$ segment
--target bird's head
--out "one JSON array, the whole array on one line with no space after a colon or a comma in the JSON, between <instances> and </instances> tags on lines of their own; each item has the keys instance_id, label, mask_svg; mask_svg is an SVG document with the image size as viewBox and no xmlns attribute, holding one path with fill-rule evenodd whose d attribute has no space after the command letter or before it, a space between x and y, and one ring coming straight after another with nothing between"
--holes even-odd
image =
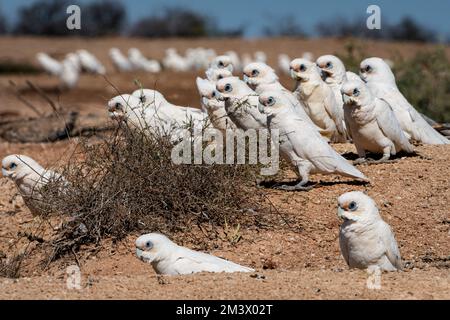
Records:
<instances>
[{"instance_id":1,"label":"bird's head","mask_svg":"<svg viewBox=\"0 0 450 320\"><path fill-rule=\"evenodd\" d=\"M366 82L383 82L387 84L395 84L395 77L391 70L389 66L384 60L380 58L375 57L373 58L369 58L362 61L360 65L360 77Z\"/></svg>"},{"instance_id":2,"label":"bird's head","mask_svg":"<svg viewBox=\"0 0 450 320\"><path fill-rule=\"evenodd\" d=\"M291 77L296 80L302 82L314 81L321 78L320 71L316 64L308 60L300 58L298 58L291 61L290 66Z\"/></svg>"},{"instance_id":3,"label":"bird's head","mask_svg":"<svg viewBox=\"0 0 450 320\"><path fill-rule=\"evenodd\" d=\"M322 75L327 83L341 83L344 81L346 72L345 67L342 61L337 57L333 55L323 55L316 60L316 63L321 70L322 71Z\"/></svg>"},{"instance_id":4,"label":"bird's head","mask_svg":"<svg viewBox=\"0 0 450 320\"><path fill-rule=\"evenodd\" d=\"M233 71L232 58L227 55L220 55L213 59L211 66L212 68L221 69L226 69L230 71L231 72Z\"/></svg>"},{"instance_id":5,"label":"bird's head","mask_svg":"<svg viewBox=\"0 0 450 320\"><path fill-rule=\"evenodd\" d=\"M346 221L360 222L369 221L379 218L378 210L376 204L373 199L368 196L362 192L356 191L352 191L354 192L349 192L342 195L338 198L338 217Z\"/></svg>"},{"instance_id":6,"label":"bird's head","mask_svg":"<svg viewBox=\"0 0 450 320\"><path fill-rule=\"evenodd\" d=\"M254 90L258 85L263 84L267 84L272 83L278 81L278 77L275 72L271 67L264 63L260 62L254 62L249 64L244 68L243 72L244 76L244 80L247 84L249 86Z\"/></svg>"},{"instance_id":7,"label":"bird's head","mask_svg":"<svg viewBox=\"0 0 450 320\"><path fill-rule=\"evenodd\" d=\"M21 180L26 176L34 173L38 174L42 174L43 169L36 161L31 158L27 156L21 155L9 155L2 160L2 176L9 178L14 181Z\"/></svg>"},{"instance_id":8,"label":"bird's head","mask_svg":"<svg viewBox=\"0 0 450 320\"><path fill-rule=\"evenodd\" d=\"M169 254L172 248L176 246L173 242L163 235L158 233L151 233L140 236L135 242L136 250L136 254L138 258L144 262L148 263L152 263L157 261L162 258L165 254Z\"/></svg>"},{"instance_id":9,"label":"bird's head","mask_svg":"<svg viewBox=\"0 0 450 320\"><path fill-rule=\"evenodd\" d=\"M270 116L274 116L281 111L288 105L289 101L281 91L266 91L259 95L259 102L258 109L260 112Z\"/></svg>"},{"instance_id":10,"label":"bird's head","mask_svg":"<svg viewBox=\"0 0 450 320\"><path fill-rule=\"evenodd\" d=\"M111 99L108 103L108 107L109 117L112 119L120 121L126 121L126 120L134 110L140 106L140 101L137 97L127 94L117 96Z\"/></svg>"},{"instance_id":11,"label":"bird's head","mask_svg":"<svg viewBox=\"0 0 450 320\"><path fill-rule=\"evenodd\" d=\"M209 68L205 73L207 77L208 80L215 83L219 80L224 78L231 77L233 76L231 72L227 69L221 69L213 68Z\"/></svg>"},{"instance_id":12,"label":"bird's head","mask_svg":"<svg viewBox=\"0 0 450 320\"><path fill-rule=\"evenodd\" d=\"M218 99L221 100L237 99L241 99L245 97L254 93L246 84L237 77L230 77L219 80L217 83L216 87L218 94Z\"/></svg>"},{"instance_id":13,"label":"bird's head","mask_svg":"<svg viewBox=\"0 0 450 320\"><path fill-rule=\"evenodd\" d=\"M219 101L218 98L220 94L216 91L215 85L210 81L197 77L196 82L198 90L202 99L202 102L204 106L208 109L217 110L215 109L223 108L223 101Z\"/></svg>"},{"instance_id":14,"label":"bird's head","mask_svg":"<svg viewBox=\"0 0 450 320\"><path fill-rule=\"evenodd\" d=\"M341 88L341 93L343 97L344 106L348 107L369 105L372 100L373 99L369 89L367 87L362 81L346 81Z\"/></svg>"}]
</instances>

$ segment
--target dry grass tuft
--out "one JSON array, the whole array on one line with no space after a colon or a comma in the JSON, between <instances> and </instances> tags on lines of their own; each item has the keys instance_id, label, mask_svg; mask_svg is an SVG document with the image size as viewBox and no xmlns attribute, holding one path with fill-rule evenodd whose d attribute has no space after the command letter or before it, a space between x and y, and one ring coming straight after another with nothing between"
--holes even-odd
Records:
<instances>
[{"instance_id":1,"label":"dry grass tuft","mask_svg":"<svg viewBox=\"0 0 450 320\"><path fill-rule=\"evenodd\" d=\"M199 246L208 247L213 239L220 238L225 228L233 244L241 239L239 232L229 232L230 228L254 226L265 227L280 223L269 221L269 217L275 215L282 221L279 214L269 203L262 190L255 189L257 167L246 165L175 165L171 159L172 145L167 137L158 137L154 133L131 129L124 125L107 139L100 143L88 144L86 140L81 140L76 152L62 172L69 183L65 185L62 181L49 183L47 187L41 190L42 199L41 210L51 216L66 216L65 222L59 230L57 238L52 241L53 252L50 258L54 259L78 249L81 245L88 244L98 245L105 239L120 240L130 234L138 234L146 232L161 232L181 242L191 242Z\"/></svg>"}]
</instances>

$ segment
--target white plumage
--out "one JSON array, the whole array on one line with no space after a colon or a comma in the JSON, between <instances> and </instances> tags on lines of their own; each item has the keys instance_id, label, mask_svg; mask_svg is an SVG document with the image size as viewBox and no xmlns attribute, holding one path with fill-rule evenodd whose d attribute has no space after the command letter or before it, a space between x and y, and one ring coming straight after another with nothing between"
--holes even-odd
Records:
<instances>
[{"instance_id":1,"label":"white plumage","mask_svg":"<svg viewBox=\"0 0 450 320\"><path fill-rule=\"evenodd\" d=\"M97 58L92 54L86 50L82 49L84 50L78 50L77 53L80 60L80 63L83 69L91 73L103 75L107 72L105 68Z\"/></svg>"},{"instance_id":2,"label":"white plumage","mask_svg":"<svg viewBox=\"0 0 450 320\"><path fill-rule=\"evenodd\" d=\"M53 171L45 169L30 157L22 155L9 155L2 160L2 175L14 181L25 203L33 215L38 215L41 213L34 203L35 201L41 199L41 195L39 194L39 190L51 181L56 181L60 179L64 179L61 175Z\"/></svg>"},{"instance_id":3,"label":"white plumage","mask_svg":"<svg viewBox=\"0 0 450 320\"><path fill-rule=\"evenodd\" d=\"M417 111L406 99L399 90L396 84L395 77L387 63L382 58L370 58L361 62L360 67L361 77L367 84L369 88L375 96L388 102L392 108L404 132L411 138L417 141L427 144L450 144L450 141L433 129Z\"/></svg>"},{"instance_id":4,"label":"white plumage","mask_svg":"<svg viewBox=\"0 0 450 320\"><path fill-rule=\"evenodd\" d=\"M350 268L366 269L375 267L385 271L394 271L402 269L402 262L401 257L395 237L389 225L382 220L375 202L368 196L361 192L350 192L342 195L338 198L338 216L344 220L340 228L339 241L342 255Z\"/></svg>"},{"instance_id":5,"label":"white plumage","mask_svg":"<svg viewBox=\"0 0 450 320\"><path fill-rule=\"evenodd\" d=\"M345 120L349 131L358 152L359 158L364 158L366 151L384 154L380 161L388 160L392 154L393 155L402 150L411 153L414 151L412 146L403 132L390 105L386 101L373 97L367 86L362 81L344 82L341 89L344 99L344 110Z\"/></svg>"},{"instance_id":6,"label":"white plumage","mask_svg":"<svg viewBox=\"0 0 450 320\"><path fill-rule=\"evenodd\" d=\"M291 63L291 76L298 81L298 86L296 92L298 97L303 103L306 108L306 112L314 123L319 127L330 134L332 142L344 142L346 139L346 132L344 124L343 113L342 107L340 107L337 101L332 89L322 80L320 70L315 63L309 61L304 59L294 59Z\"/></svg>"},{"instance_id":7,"label":"white plumage","mask_svg":"<svg viewBox=\"0 0 450 320\"><path fill-rule=\"evenodd\" d=\"M154 60L148 59L143 55L139 49L135 48L130 48L128 52L129 56L129 60L134 68L134 69L152 73L157 73L161 71L161 67L158 61Z\"/></svg>"},{"instance_id":8,"label":"white plumage","mask_svg":"<svg viewBox=\"0 0 450 320\"><path fill-rule=\"evenodd\" d=\"M267 119L265 115L261 114L258 110L258 95L237 77L229 77L219 80L216 85L216 88L218 92L218 99L225 101L225 110L230 118L237 127L244 130L267 128Z\"/></svg>"},{"instance_id":9,"label":"white plumage","mask_svg":"<svg viewBox=\"0 0 450 320\"><path fill-rule=\"evenodd\" d=\"M36 55L36 59L37 59L39 63L46 72L52 75L58 76L61 74L62 70L63 67L61 63L47 54L45 53L39 53Z\"/></svg>"},{"instance_id":10,"label":"white plumage","mask_svg":"<svg viewBox=\"0 0 450 320\"><path fill-rule=\"evenodd\" d=\"M139 237L136 241L136 253L139 259L147 263L151 264L156 273L166 275L184 275L202 272L210 272L219 273L224 272L228 273L241 272L252 272L255 270L237 264L205 253L194 251L185 247L179 246L163 235L155 233L151 233Z\"/></svg>"},{"instance_id":11,"label":"white plumage","mask_svg":"<svg viewBox=\"0 0 450 320\"><path fill-rule=\"evenodd\" d=\"M118 71L123 72L128 72L133 70L134 69L133 65L123 53L117 48L111 48L109 51L109 55L114 65L117 69Z\"/></svg>"},{"instance_id":12,"label":"white plumage","mask_svg":"<svg viewBox=\"0 0 450 320\"><path fill-rule=\"evenodd\" d=\"M264 112L270 120L270 130L278 129L280 138L280 151L283 157L290 161L293 166L297 168L297 173L302 181L295 186L282 186L281 189L288 190L302 190L309 189L304 187L309 180L309 173L317 173L330 174L334 173L363 180L368 180L365 176L332 148L320 135L316 130L314 130L309 122L302 119L289 107L290 101L282 92L276 91L268 91L259 96L260 112Z\"/></svg>"}]
</instances>

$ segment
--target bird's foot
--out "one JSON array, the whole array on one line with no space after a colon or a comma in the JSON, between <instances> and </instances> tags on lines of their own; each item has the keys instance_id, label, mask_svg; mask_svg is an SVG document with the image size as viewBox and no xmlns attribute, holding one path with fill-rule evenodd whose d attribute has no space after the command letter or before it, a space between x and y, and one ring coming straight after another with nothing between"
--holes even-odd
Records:
<instances>
[{"instance_id":1,"label":"bird's foot","mask_svg":"<svg viewBox=\"0 0 450 320\"><path fill-rule=\"evenodd\" d=\"M359 158L353 161L353 163L354 165L366 163L369 161L365 158Z\"/></svg>"},{"instance_id":2,"label":"bird's foot","mask_svg":"<svg viewBox=\"0 0 450 320\"><path fill-rule=\"evenodd\" d=\"M391 163L395 163L399 161L397 160L395 160L387 158L382 158L378 160L371 159L367 162L370 164L376 164Z\"/></svg>"}]
</instances>

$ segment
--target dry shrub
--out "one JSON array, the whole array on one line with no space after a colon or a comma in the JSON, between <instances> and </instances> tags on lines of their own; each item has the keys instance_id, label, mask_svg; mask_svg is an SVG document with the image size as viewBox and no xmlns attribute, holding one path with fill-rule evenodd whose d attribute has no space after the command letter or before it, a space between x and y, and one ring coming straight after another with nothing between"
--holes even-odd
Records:
<instances>
[{"instance_id":1,"label":"dry shrub","mask_svg":"<svg viewBox=\"0 0 450 320\"><path fill-rule=\"evenodd\" d=\"M76 152L62 173L69 183L60 182L51 182L42 191L42 210L50 215L63 215L68 218L59 231L57 239L52 242L53 250L52 259L77 249L84 244L99 244L104 238L119 240L130 234L158 231L182 242L189 241L206 248L211 239L217 239L224 226L266 226L275 223L268 220L271 215L281 216L271 207L262 190L255 189L257 167L247 165L175 165L171 159L171 152L173 147L168 138L122 126L109 137L100 143L91 144L82 139Z\"/></svg>"},{"instance_id":2,"label":"dry shrub","mask_svg":"<svg viewBox=\"0 0 450 320\"><path fill-rule=\"evenodd\" d=\"M20 276L20 272L22 263L25 258L25 254L21 254L8 258L0 258L0 277L9 278L19 278Z\"/></svg>"}]
</instances>

